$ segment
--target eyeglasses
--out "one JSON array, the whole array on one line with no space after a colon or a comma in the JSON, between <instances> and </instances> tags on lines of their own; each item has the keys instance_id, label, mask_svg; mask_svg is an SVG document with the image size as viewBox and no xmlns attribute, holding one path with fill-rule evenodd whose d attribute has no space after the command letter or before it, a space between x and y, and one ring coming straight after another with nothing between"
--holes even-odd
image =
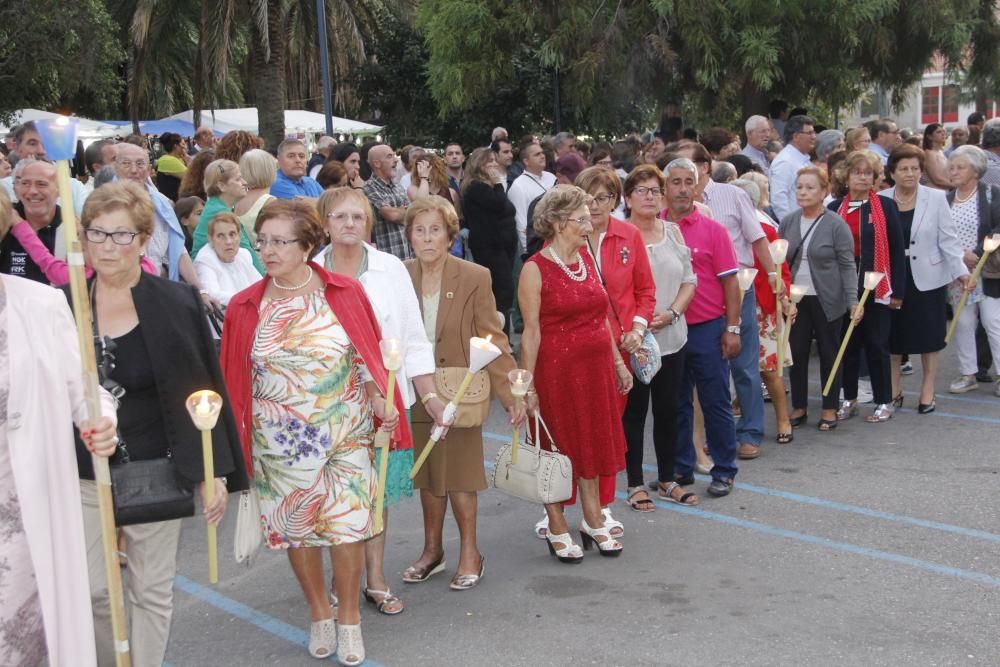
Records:
<instances>
[{"instance_id":1,"label":"eyeglasses","mask_svg":"<svg viewBox=\"0 0 1000 667\"><path fill-rule=\"evenodd\" d=\"M601 205L605 205L613 201L617 198L611 194L606 193L604 194L594 195L590 203L596 203Z\"/></svg>"},{"instance_id":2,"label":"eyeglasses","mask_svg":"<svg viewBox=\"0 0 1000 667\"><path fill-rule=\"evenodd\" d=\"M567 222L571 222L575 223L580 226L584 226L592 224L592 218L589 216L584 216L577 218L566 218Z\"/></svg>"},{"instance_id":3,"label":"eyeglasses","mask_svg":"<svg viewBox=\"0 0 1000 667\"><path fill-rule=\"evenodd\" d=\"M328 219L333 220L339 223L344 223L349 219L356 224L363 225L367 224L367 217L363 214L351 214L341 212L337 213L329 213L327 216Z\"/></svg>"},{"instance_id":4,"label":"eyeglasses","mask_svg":"<svg viewBox=\"0 0 1000 667\"><path fill-rule=\"evenodd\" d=\"M596 161L598 162L595 163L602 166L613 166L613 161L610 159L604 159Z\"/></svg>"},{"instance_id":5,"label":"eyeglasses","mask_svg":"<svg viewBox=\"0 0 1000 667\"><path fill-rule=\"evenodd\" d=\"M118 231L110 232L94 228L89 228L85 230L85 234L87 241L95 244L103 244L109 236L115 245L126 246L131 244L136 236L140 234L139 232Z\"/></svg>"},{"instance_id":6,"label":"eyeglasses","mask_svg":"<svg viewBox=\"0 0 1000 667\"><path fill-rule=\"evenodd\" d=\"M663 190L657 187L653 188L639 186L634 189L633 192L636 195L640 197L645 197L648 195L655 197L659 197L663 195Z\"/></svg>"},{"instance_id":7,"label":"eyeglasses","mask_svg":"<svg viewBox=\"0 0 1000 667\"><path fill-rule=\"evenodd\" d=\"M130 161L132 160L116 160L117 164L121 165L125 170L131 169L133 166L138 169L143 169L149 166L149 162L144 160Z\"/></svg>"},{"instance_id":8,"label":"eyeglasses","mask_svg":"<svg viewBox=\"0 0 1000 667\"><path fill-rule=\"evenodd\" d=\"M270 239L259 237L254 244L254 246L257 251L261 251L269 245L274 246L276 249L281 250L291 245L299 243L300 239Z\"/></svg>"}]
</instances>

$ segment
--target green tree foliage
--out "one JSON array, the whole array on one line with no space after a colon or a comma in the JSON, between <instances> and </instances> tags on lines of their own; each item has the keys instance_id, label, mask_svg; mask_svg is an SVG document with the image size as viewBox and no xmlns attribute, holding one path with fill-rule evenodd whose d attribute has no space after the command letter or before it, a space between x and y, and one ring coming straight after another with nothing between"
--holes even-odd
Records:
<instances>
[{"instance_id":1,"label":"green tree foliage","mask_svg":"<svg viewBox=\"0 0 1000 667\"><path fill-rule=\"evenodd\" d=\"M118 43L116 26L100 0L77 0L71 3L60 0L3 0L0 5L0 116L9 121L10 113L24 107L55 108L74 100L74 111L104 116L113 109L122 88L119 68L125 54Z\"/></svg>"},{"instance_id":2,"label":"green tree foliage","mask_svg":"<svg viewBox=\"0 0 1000 667\"><path fill-rule=\"evenodd\" d=\"M831 107L848 104L872 84L893 90L897 97L925 71L935 53L941 53L956 71L964 69L995 82L1000 74L996 0L943 0L935 2L907 2L903 0L784 0L776 3L751 0L577 0L573 2L518 0L421 0L417 15L428 44L428 84L443 113L466 109L489 96L504 74L504 64L522 47L536 52L542 65L560 73L562 99L581 117L614 130L624 129L616 112L625 104L648 107L674 101L703 118L763 111L770 97L823 103Z\"/></svg>"}]
</instances>

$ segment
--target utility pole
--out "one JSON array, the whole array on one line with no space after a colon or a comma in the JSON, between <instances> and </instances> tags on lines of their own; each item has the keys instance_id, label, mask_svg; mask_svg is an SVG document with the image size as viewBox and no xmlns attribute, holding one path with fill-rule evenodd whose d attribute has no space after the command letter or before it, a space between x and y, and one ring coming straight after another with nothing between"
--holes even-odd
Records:
<instances>
[{"instance_id":1,"label":"utility pole","mask_svg":"<svg viewBox=\"0 0 1000 667\"><path fill-rule=\"evenodd\" d=\"M326 135L333 136L332 104L329 56L329 47L327 35L327 29L325 0L316 0L316 8L318 28L319 47L321 59L322 88Z\"/></svg>"}]
</instances>

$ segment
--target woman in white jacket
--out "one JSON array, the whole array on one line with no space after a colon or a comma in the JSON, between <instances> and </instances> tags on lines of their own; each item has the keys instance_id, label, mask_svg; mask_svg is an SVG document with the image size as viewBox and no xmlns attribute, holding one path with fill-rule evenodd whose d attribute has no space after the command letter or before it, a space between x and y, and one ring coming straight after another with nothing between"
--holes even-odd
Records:
<instances>
[{"instance_id":1,"label":"woman in white jacket","mask_svg":"<svg viewBox=\"0 0 1000 667\"><path fill-rule=\"evenodd\" d=\"M207 224L208 242L199 252L194 261L195 268L204 291L213 299L226 306L232 296L260 280L261 276L254 265L250 251L240 247L240 235L241 223L239 217L233 213L224 211L216 214Z\"/></svg>"},{"instance_id":2,"label":"woman in white jacket","mask_svg":"<svg viewBox=\"0 0 1000 667\"><path fill-rule=\"evenodd\" d=\"M102 411L107 416L92 424L87 420L76 328L63 293L36 282L4 275L0 279L0 535L0 570L4 573L0 592L0 664L40 664L47 654L49 665L96 665L86 552L72 425L78 424L88 449L103 457L115 453L115 408L111 396L101 389ZM0 188L0 240L9 231L12 216L10 201Z\"/></svg>"},{"instance_id":3,"label":"woman in white jacket","mask_svg":"<svg viewBox=\"0 0 1000 667\"><path fill-rule=\"evenodd\" d=\"M914 146L905 143L892 151L887 164L887 171L896 185L881 194L896 201L903 231L908 273L906 295L899 310L893 311L890 337L892 392L897 408L904 402L901 387L901 355L906 354L920 354L923 377L917 410L921 415L935 411L934 388L940 350L945 347L947 286L956 279L966 283L970 274L962 259L963 254L945 192L918 184L924 169L925 152Z\"/></svg>"},{"instance_id":4,"label":"woman in white jacket","mask_svg":"<svg viewBox=\"0 0 1000 667\"><path fill-rule=\"evenodd\" d=\"M435 394L433 349L426 335L422 315L406 269L399 259L366 243L370 237L374 218L368 199L358 190L345 187L325 191L316 205L332 242L316 259L325 269L355 278L361 282L377 316L383 338L400 340L404 362L397 374L397 386L407 407L413 406L418 394L430 414L440 425L445 403ZM413 463L413 450L393 450L389 456L386 489L385 531L366 543L366 571L365 598L383 614L394 615L404 611L403 602L390 591L383 572L385 538L388 528L388 506L399 501L403 495L412 496L413 485L408 475ZM380 458L384 452L378 447L375 455Z\"/></svg>"}]
</instances>

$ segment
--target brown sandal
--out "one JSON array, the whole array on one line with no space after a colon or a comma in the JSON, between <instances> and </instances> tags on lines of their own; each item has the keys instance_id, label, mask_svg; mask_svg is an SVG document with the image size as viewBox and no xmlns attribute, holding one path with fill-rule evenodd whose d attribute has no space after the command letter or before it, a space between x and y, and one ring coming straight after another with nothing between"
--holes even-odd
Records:
<instances>
[{"instance_id":1,"label":"brown sandal","mask_svg":"<svg viewBox=\"0 0 1000 667\"><path fill-rule=\"evenodd\" d=\"M664 485L661 481L658 485L658 497L663 500L674 503L687 506L697 506L700 502L699 496L692 492L686 492L677 482L671 482ZM679 488L681 492L679 496L673 494Z\"/></svg>"}]
</instances>

